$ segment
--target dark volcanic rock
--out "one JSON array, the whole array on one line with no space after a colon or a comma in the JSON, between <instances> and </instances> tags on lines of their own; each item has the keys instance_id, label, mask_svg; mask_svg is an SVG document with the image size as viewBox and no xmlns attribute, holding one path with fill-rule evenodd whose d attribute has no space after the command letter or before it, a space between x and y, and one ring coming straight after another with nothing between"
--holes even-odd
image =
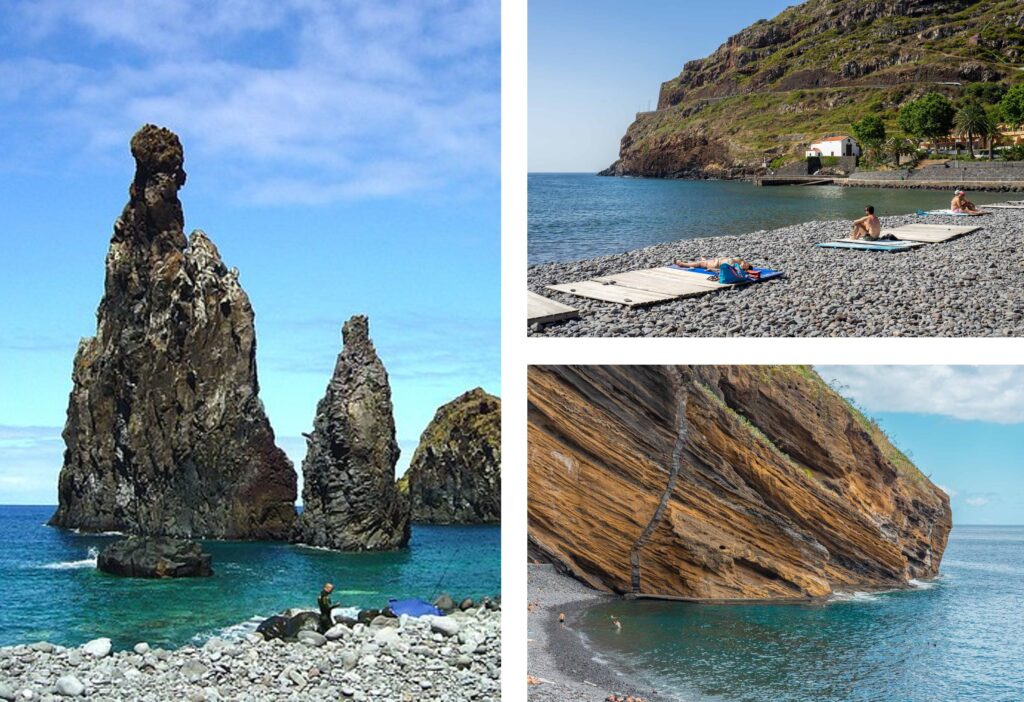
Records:
<instances>
[{"instance_id":1,"label":"dark volcanic rock","mask_svg":"<svg viewBox=\"0 0 1024 702\"><path fill-rule=\"evenodd\" d=\"M182 208L176 192L185 182L182 145L171 131L146 124L130 141L137 168L128 203L115 223L106 263L105 291L97 313L97 334L81 342L74 362L73 381L64 433L66 449L59 485L59 506L50 524L89 531L119 530L138 534L212 538L287 539L293 527L297 477L289 460L278 447L258 394L253 310L238 280L238 270L226 268L214 244L199 230L185 240Z\"/></svg>"},{"instance_id":2,"label":"dark volcanic rock","mask_svg":"<svg viewBox=\"0 0 1024 702\"><path fill-rule=\"evenodd\" d=\"M129 537L113 542L104 548L97 559L97 566L101 571L120 576L147 578L164 578L208 576L214 574L211 568L212 556L203 552L200 544L193 541L163 537Z\"/></svg>"},{"instance_id":3,"label":"dark volcanic rock","mask_svg":"<svg viewBox=\"0 0 1024 702\"><path fill-rule=\"evenodd\" d=\"M367 317L354 315L343 327L343 346L325 395L318 404L312 434L307 435L307 454L303 463L303 512L299 521L297 540L310 545L348 551L397 549L406 546L410 535L408 502L399 493L395 483L395 466L399 457L388 376L369 336Z\"/></svg>"},{"instance_id":4,"label":"dark volcanic rock","mask_svg":"<svg viewBox=\"0 0 1024 702\"><path fill-rule=\"evenodd\" d=\"M319 632L319 616L317 612L308 611L299 613L291 617L279 615L272 616L266 619L257 626L256 632L262 635L266 640L275 639L281 639L287 641L295 641L301 631Z\"/></svg>"},{"instance_id":5,"label":"dark volcanic rock","mask_svg":"<svg viewBox=\"0 0 1024 702\"><path fill-rule=\"evenodd\" d=\"M413 521L438 524L499 522L501 501L500 444L500 399L477 387L439 408L430 424L424 432L402 484L407 485Z\"/></svg>"}]
</instances>

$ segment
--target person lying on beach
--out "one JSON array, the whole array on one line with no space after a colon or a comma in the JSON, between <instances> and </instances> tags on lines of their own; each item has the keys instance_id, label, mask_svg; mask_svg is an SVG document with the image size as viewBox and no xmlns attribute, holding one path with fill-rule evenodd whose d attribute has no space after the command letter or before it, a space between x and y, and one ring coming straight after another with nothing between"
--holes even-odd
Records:
<instances>
[{"instance_id":1,"label":"person lying on beach","mask_svg":"<svg viewBox=\"0 0 1024 702\"><path fill-rule=\"evenodd\" d=\"M673 265L683 268L697 268L711 270L717 270L722 264L734 265L738 266L745 271L752 271L754 266L741 258L735 257L721 257L717 258L698 259L691 261L673 261Z\"/></svg>"},{"instance_id":2,"label":"person lying on beach","mask_svg":"<svg viewBox=\"0 0 1024 702\"><path fill-rule=\"evenodd\" d=\"M334 625L332 614L333 605L330 598L333 587L333 583L325 583L317 601L320 613L320 619L319 623L322 634Z\"/></svg>"},{"instance_id":3,"label":"person lying on beach","mask_svg":"<svg viewBox=\"0 0 1024 702\"><path fill-rule=\"evenodd\" d=\"M863 238L867 240L877 240L881 233L881 223L878 217L875 215L873 206L865 206L866 215L863 217L854 221L850 237L855 240Z\"/></svg>"},{"instance_id":4,"label":"person lying on beach","mask_svg":"<svg viewBox=\"0 0 1024 702\"><path fill-rule=\"evenodd\" d=\"M715 258L698 259L691 261L683 261L679 260L673 261L673 265L683 268L702 269L717 271L721 266L726 265L733 266L745 273L748 280L760 278L760 272L756 270L752 264L739 257L721 257Z\"/></svg>"},{"instance_id":5,"label":"person lying on beach","mask_svg":"<svg viewBox=\"0 0 1024 702\"><path fill-rule=\"evenodd\" d=\"M950 204L950 209L955 213L975 214L979 212L975 204L966 198L965 190L957 190Z\"/></svg>"}]
</instances>

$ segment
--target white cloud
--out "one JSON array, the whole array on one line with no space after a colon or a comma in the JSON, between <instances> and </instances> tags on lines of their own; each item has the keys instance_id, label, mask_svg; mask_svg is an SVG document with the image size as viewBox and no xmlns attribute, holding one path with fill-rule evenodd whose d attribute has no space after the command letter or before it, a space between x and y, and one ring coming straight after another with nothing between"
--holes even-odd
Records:
<instances>
[{"instance_id":1,"label":"white cloud","mask_svg":"<svg viewBox=\"0 0 1024 702\"><path fill-rule=\"evenodd\" d=\"M303 204L421 192L453 185L469 190L497 181L499 161L499 4L497 0L442 0L390 3L385 8L372 1L289 0L279 3L232 0L212 5L198 0L170 3L121 0L45 0L18 4L12 17L0 17L19 37L17 48L0 61L0 109L13 114L34 146L7 154L0 166L30 168L32 160L54 153L79 152L85 164L125 162L128 137L145 121L172 127L184 139L186 162L209 158L223 171L210 181L248 202ZM44 50L48 42L75 35L90 48L89 59L56 61Z\"/></svg>"},{"instance_id":2,"label":"white cloud","mask_svg":"<svg viewBox=\"0 0 1024 702\"><path fill-rule=\"evenodd\" d=\"M907 365L895 366L817 366L818 373L845 395L852 398L869 412L911 412L946 416L962 420L972 420L1008 424L1024 423L1024 366L929 366Z\"/></svg>"},{"instance_id":3,"label":"white cloud","mask_svg":"<svg viewBox=\"0 0 1024 702\"><path fill-rule=\"evenodd\" d=\"M970 498L965 498L964 502L971 506L978 507L983 506L989 503L988 499L984 497L968 497Z\"/></svg>"},{"instance_id":4,"label":"white cloud","mask_svg":"<svg viewBox=\"0 0 1024 702\"><path fill-rule=\"evenodd\" d=\"M958 493L956 490L947 487L940 484L935 486L939 488L939 489L946 493L950 497L956 497Z\"/></svg>"}]
</instances>

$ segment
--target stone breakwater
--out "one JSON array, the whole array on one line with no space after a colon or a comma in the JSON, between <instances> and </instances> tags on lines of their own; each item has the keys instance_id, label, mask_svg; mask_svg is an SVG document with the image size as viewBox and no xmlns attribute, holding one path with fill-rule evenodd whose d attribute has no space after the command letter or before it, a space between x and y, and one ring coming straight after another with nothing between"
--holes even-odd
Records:
<instances>
[{"instance_id":1,"label":"stone breakwater","mask_svg":"<svg viewBox=\"0 0 1024 702\"><path fill-rule=\"evenodd\" d=\"M709 336L781 336L1024 336L1024 210L993 210L991 215L977 218L909 215L882 217L884 228L916 223L982 226L981 230L942 244L931 244L902 254L818 248L814 244L847 236L851 225L846 221L814 221L769 231L669 242L620 254L567 263L548 263L527 268L528 289L580 309L581 319L529 330L530 336ZM630 310L625 307L547 290L544 286L670 264L673 259L692 259L713 256L739 256L760 266L783 270L787 275L781 279Z\"/></svg>"},{"instance_id":2,"label":"stone breakwater","mask_svg":"<svg viewBox=\"0 0 1024 702\"><path fill-rule=\"evenodd\" d=\"M378 617L370 624L336 625L327 636L304 631L295 644L251 634L235 642L213 637L200 647L186 646L175 650L153 649L141 642L129 651L111 652L110 639L98 639L76 648L66 648L43 642L0 649L0 700L31 700L54 701L72 697L108 700L191 701L236 700L258 702L274 700L316 700L395 701L434 699L481 702L500 699L500 611L481 608L455 612L443 617L399 618Z\"/></svg>"}]
</instances>

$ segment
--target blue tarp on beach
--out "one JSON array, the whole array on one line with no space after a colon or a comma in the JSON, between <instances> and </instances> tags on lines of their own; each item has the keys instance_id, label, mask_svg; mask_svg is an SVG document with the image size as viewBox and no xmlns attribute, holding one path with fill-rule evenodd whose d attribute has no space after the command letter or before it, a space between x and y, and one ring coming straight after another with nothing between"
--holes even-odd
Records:
<instances>
[{"instance_id":1,"label":"blue tarp on beach","mask_svg":"<svg viewBox=\"0 0 1024 702\"><path fill-rule=\"evenodd\" d=\"M816 244L817 247L850 249L872 251L879 251L898 252L910 250L920 247L917 243L900 241L894 242L857 242L836 241L832 242L825 242Z\"/></svg>"},{"instance_id":2,"label":"blue tarp on beach","mask_svg":"<svg viewBox=\"0 0 1024 702\"><path fill-rule=\"evenodd\" d=\"M756 283L781 277L785 274L781 271L755 267L753 270L761 274L759 278L748 281L750 283ZM712 276L718 277L718 271L701 268L684 268L671 263L668 268ZM741 285L747 283L738 283Z\"/></svg>"},{"instance_id":3,"label":"blue tarp on beach","mask_svg":"<svg viewBox=\"0 0 1024 702\"><path fill-rule=\"evenodd\" d=\"M405 600L389 599L389 606L397 617L403 614L413 617L417 617L427 615L434 615L439 616L443 615L440 609L423 600L414 598Z\"/></svg>"}]
</instances>

